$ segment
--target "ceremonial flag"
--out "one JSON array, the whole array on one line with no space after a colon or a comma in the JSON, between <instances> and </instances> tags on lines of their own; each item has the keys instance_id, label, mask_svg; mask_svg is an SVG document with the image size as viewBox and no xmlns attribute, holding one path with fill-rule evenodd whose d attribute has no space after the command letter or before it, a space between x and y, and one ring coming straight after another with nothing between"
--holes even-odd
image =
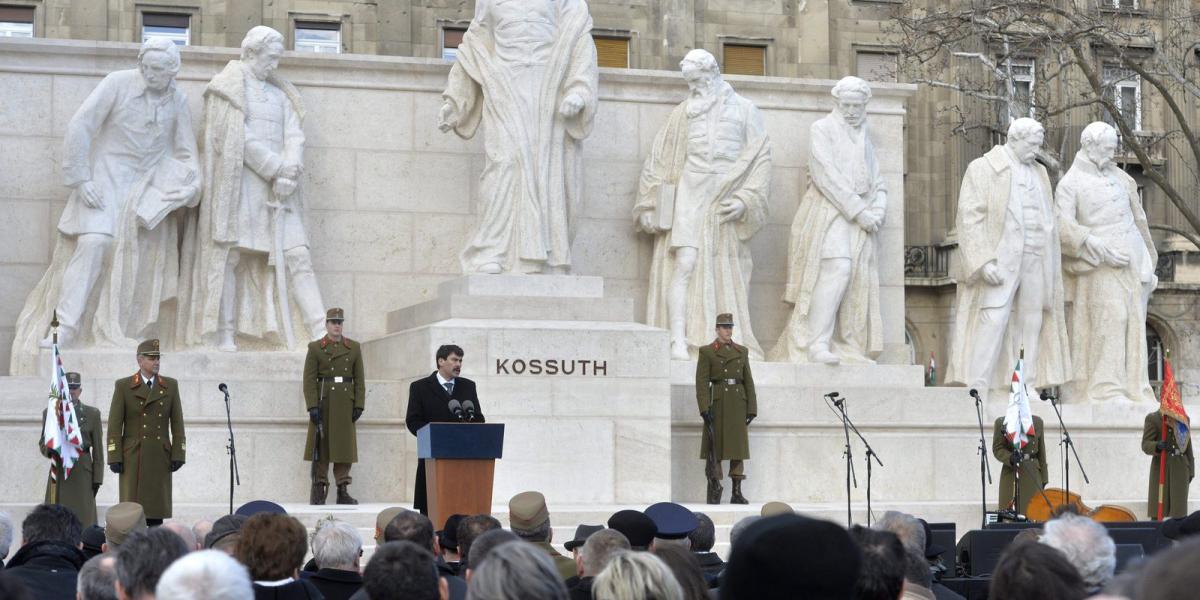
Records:
<instances>
[{"instance_id":1,"label":"ceremonial flag","mask_svg":"<svg viewBox=\"0 0 1200 600\"><path fill-rule=\"evenodd\" d=\"M70 400L65 370L57 343L52 346L51 361L51 377L46 416L43 429L43 442L52 455L51 478L57 480L57 473L54 467L56 460L61 462L65 478L69 475L76 461L82 453L82 436L73 404Z\"/></svg>"},{"instance_id":2,"label":"ceremonial flag","mask_svg":"<svg viewBox=\"0 0 1200 600\"><path fill-rule=\"evenodd\" d=\"M935 360L933 352L930 352L930 356L928 368L927 386L936 386L937 383L936 366Z\"/></svg>"},{"instance_id":3,"label":"ceremonial flag","mask_svg":"<svg viewBox=\"0 0 1200 600\"><path fill-rule=\"evenodd\" d=\"M1023 355L1016 363L1012 377L1010 396L1004 423L1006 437L1015 450L1023 449L1031 436L1035 436L1035 430L1029 404L1029 399L1023 369Z\"/></svg>"},{"instance_id":4,"label":"ceremonial flag","mask_svg":"<svg viewBox=\"0 0 1200 600\"><path fill-rule=\"evenodd\" d=\"M1186 451L1190 437L1190 420L1182 403L1180 393L1168 358L1164 358L1164 379L1160 395L1160 411L1164 417L1170 417L1174 422L1173 433L1180 451Z\"/></svg>"}]
</instances>

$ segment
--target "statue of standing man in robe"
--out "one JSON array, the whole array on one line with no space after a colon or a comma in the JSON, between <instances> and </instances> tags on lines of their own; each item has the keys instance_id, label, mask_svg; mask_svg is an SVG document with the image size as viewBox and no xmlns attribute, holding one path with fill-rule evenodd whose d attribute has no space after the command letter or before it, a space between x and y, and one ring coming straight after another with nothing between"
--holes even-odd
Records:
<instances>
[{"instance_id":1,"label":"statue of standing man in robe","mask_svg":"<svg viewBox=\"0 0 1200 600\"><path fill-rule=\"evenodd\" d=\"M477 226L460 257L464 273L569 273L574 220L582 198L582 143L590 134L598 102L598 72L596 50L591 35L592 21L585 0L479 0L471 23L457 51L457 59L450 72L438 126L465 139L473 137L481 123L486 130L486 160L479 187L479 215Z\"/></svg>"}]
</instances>

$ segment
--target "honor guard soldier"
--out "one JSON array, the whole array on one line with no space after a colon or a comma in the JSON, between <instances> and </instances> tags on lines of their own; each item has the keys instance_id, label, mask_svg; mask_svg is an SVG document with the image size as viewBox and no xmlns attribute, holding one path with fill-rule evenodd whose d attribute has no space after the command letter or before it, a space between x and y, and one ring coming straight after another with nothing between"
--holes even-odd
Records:
<instances>
[{"instance_id":1,"label":"honor guard soldier","mask_svg":"<svg viewBox=\"0 0 1200 600\"><path fill-rule=\"evenodd\" d=\"M143 341L137 348L138 372L132 376L116 380L109 414L108 459L110 469L120 476L120 502L137 502L143 507L148 525L155 525L172 516L172 474L184 465L186 447L184 421L178 381L158 374L161 354L159 339Z\"/></svg>"},{"instance_id":2,"label":"honor guard soldier","mask_svg":"<svg viewBox=\"0 0 1200 600\"><path fill-rule=\"evenodd\" d=\"M365 405L365 380L360 344L342 336L344 312L341 308L331 308L327 310L325 325L327 333L322 339L309 343L305 364L303 390L310 421L304 457L313 463L310 503L314 505L325 505L329 486L328 471L331 462L337 487L337 504L359 504L348 492L352 464L357 461L356 422L363 413Z\"/></svg>"},{"instance_id":3,"label":"honor guard soldier","mask_svg":"<svg viewBox=\"0 0 1200 600\"><path fill-rule=\"evenodd\" d=\"M696 391L699 410L704 423L701 452L701 458L706 459L707 504L719 504L723 490L721 460L730 460L729 473L733 485L730 503L748 504L741 490L741 483L745 478L743 461L749 459L748 427L757 412L756 397L747 348L732 341L733 319L731 313L721 313L716 320L716 338L713 343L699 348L696 372Z\"/></svg>"},{"instance_id":4,"label":"honor guard soldier","mask_svg":"<svg viewBox=\"0 0 1200 600\"><path fill-rule=\"evenodd\" d=\"M82 434L81 456L77 460L69 476L65 476L59 466L58 478L57 503L67 507L76 514L85 528L97 523L95 496L103 482L104 461L103 448L103 435L100 411L95 407L83 404L81 397L82 393L81 375L75 372L67 372L66 377L70 395ZM45 502L52 503L51 483L48 477ZM39 447L44 456L50 456L43 439L39 438ZM41 422L45 423L46 413L44 409Z\"/></svg>"}]
</instances>

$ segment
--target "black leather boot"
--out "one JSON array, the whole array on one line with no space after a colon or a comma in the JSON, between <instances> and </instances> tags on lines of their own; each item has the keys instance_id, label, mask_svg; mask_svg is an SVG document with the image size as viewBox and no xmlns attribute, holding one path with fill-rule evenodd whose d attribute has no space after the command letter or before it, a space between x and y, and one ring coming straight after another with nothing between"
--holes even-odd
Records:
<instances>
[{"instance_id":1,"label":"black leather boot","mask_svg":"<svg viewBox=\"0 0 1200 600\"><path fill-rule=\"evenodd\" d=\"M712 505L718 505L720 504L723 491L723 487L719 480L713 479L708 480L706 503Z\"/></svg>"},{"instance_id":2,"label":"black leather boot","mask_svg":"<svg viewBox=\"0 0 1200 600\"><path fill-rule=\"evenodd\" d=\"M328 484L313 482L310 493L310 505L325 505L328 492Z\"/></svg>"},{"instance_id":3,"label":"black leather boot","mask_svg":"<svg viewBox=\"0 0 1200 600\"><path fill-rule=\"evenodd\" d=\"M337 504L357 505L359 502L348 493L348 484L337 484Z\"/></svg>"},{"instance_id":4,"label":"black leather boot","mask_svg":"<svg viewBox=\"0 0 1200 600\"><path fill-rule=\"evenodd\" d=\"M747 499L742 495L741 488L742 480L733 480L732 493L730 502L733 504L748 504Z\"/></svg>"}]
</instances>

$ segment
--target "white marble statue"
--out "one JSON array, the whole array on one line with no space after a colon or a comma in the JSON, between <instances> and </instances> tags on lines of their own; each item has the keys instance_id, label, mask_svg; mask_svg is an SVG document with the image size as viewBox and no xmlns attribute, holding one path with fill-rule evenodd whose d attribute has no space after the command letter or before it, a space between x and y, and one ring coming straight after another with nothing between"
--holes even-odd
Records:
<instances>
[{"instance_id":1,"label":"white marble statue","mask_svg":"<svg viewBox=\"0 0 1200 600\"><path fill-rule=\"evenodd\" d=\"M647 324L670 329L672 358L684 361L695 356L698 347L712 342L711 325L719 313L732 313L736 323L735 342L748 347L752 358L761 359L763 354L750 325L748 293L753 264L748 242L766 224L771 172L771 148L759 110L724 81L715 58L705 50L691 50L681 62L681 71L690 88L689 98L676 107L656 137L643 169L633 215L639 230L655 236L647 304Z\"/></svg>"},{"instance_id":2,"label":"white marble statue","mask_svg":"<svg viewBox=\"0 0 1200 600\"><path fill-rule=\"evenodd\" d=\"M585 0L477 0L474 18L463 38L450 72L438 126L463 138L472 138L481 124L486 129L486 161L479 185L479 213L477 225L460 257L464 273L564 273L570 272L572 228L582 197L582 142L590 134L597 107L598 70L595 46L591 36L592 21Z\"/></svg>"},{"instance_id":3,"label":"white marble statue","mask_svg":"<svg viewBox=\"0 0 1200 600\"><path fill-rule=\"evenodd\" d=\"M831 89L837 105L831 113L810 126L808 186L793 220L789 247L788 276L783 299L794 307L770 359L783 362L814 362L835 365L842 362L869 363L883 350L879 294L878 256L878 230L883 226L887 207L887 193L866 122L866 107L872 95L869 85L858 77L844 77Z\"/></svg>"},{"instance_id":4,"label":"white marble statue","mask_svg":"<svg viewBox=\"0 0 1200 600\"><path fill-rule=\"evenodd\" d=\"M316 339L324 334L325 309L313 268L304 221L305 204L300 186L305 138L301 126L305 111L296 87L274 74L283 50L283 35L267 26L256 26L248 32L241 46L241 59L232 61L209 82L204 94L205 127L200 144L205 187L199 210L195 213L191 271L185 282L186 298L191 300L181 322L180 338L186 345L216 345L220 350L232 351L237 349L237 335L273 341Z\"/></svg>"},{"instance_id":5,"label":"white marble statue","mask_svg":"<svg viewBox=\"0 0 1200 600\"><path fill-rule=\"evenodd\" d=\"M174 211L197 200L199 187L196 145L186 98L173 81L180 67L180 52L170 41L148 40L139 51L138 68L114 72L105 77L80 106L68 124L64 138L62 171L65 185L73 189L58 225L59 237L49 269L29 296L18 321L12 356L15 364L34 355L56 309L60 324L60 344L134 345L134 340L159 333L161 305L175 298L178 273L178 229Z\"/></svg>"},{"instance_id":6,"label":"white marble statue","mask_svg":"<svg viewBox=\"0 0 1200 600\"><path fill-rule=\"evenodd\" d=\"M1092 400L1120 399L1155 402L1147 371L1146 314L1149 296L1158 283L1154 273L1157 256L1135 181L1113 162L1118 145L1117 130L1103 122L1093 122L1082 131L1080 148L1069 171L1059 182L1055 196L1071 329L1071 357L1080 389Z\"/></svg>"},{"instance_id":7,"label":"white marble statue","mask_svg":"<svg viewBox=\"0 0 1200 600\"><path fill-rule=\"evenodd\" d=\"M1035 161L1044 139L1044 128L1031 118L1019 118L1010 124L1005 145L998 145L969 164L961 185L956 222L959 245L959 268L956 317L946 381L976 388L982 392L1007 386L1020 349L1025 349L1025 379L1038 389L1061 384L1070 379L1071 367L1065 324L1059 236L1055 223L1051 185L1045 168Z\"/></svg>"}]
</instances>

